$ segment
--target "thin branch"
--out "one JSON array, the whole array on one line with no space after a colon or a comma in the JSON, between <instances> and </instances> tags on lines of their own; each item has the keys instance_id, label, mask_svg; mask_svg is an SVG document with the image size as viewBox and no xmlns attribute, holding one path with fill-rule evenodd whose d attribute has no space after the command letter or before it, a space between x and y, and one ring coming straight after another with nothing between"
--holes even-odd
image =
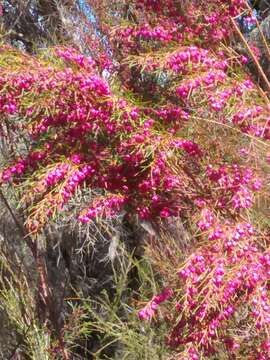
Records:
<instances>
[{"instance_id":1,"label":"thin branch","mask_svg":"<svg viewBox=\"0 0 270 360\"><path fill-rule=\"evenodd\" d=\"M269 92L270 92L270 83L266 75L256 57L254 53L250 47L247 41L241 32L234 19L232 17L231 19L232 23L235 29L241 40L244 44L246 47L256 66L259 73L263 79L267 87Z\"/></svg>"}]
</instances>

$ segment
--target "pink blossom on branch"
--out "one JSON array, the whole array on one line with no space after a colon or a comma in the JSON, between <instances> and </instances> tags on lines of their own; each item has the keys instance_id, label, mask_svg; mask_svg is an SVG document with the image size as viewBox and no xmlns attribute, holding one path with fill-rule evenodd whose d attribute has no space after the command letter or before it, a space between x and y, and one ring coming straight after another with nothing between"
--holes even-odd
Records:
<instances>
[{"instance_id":1,"label":"pink blossom on branch","mask_svg":"<svg viewBox=\"0 0 270 360\"><path fill-rule=\"evenodd\" d=\"M138 315L141 320L150 320L156 313L158 309L158 305L170 299L173 295L173 290L170 288L166 288L159 294L154 296L147 304L147 305L138 312Z\"/></svg>"}]
</instances>

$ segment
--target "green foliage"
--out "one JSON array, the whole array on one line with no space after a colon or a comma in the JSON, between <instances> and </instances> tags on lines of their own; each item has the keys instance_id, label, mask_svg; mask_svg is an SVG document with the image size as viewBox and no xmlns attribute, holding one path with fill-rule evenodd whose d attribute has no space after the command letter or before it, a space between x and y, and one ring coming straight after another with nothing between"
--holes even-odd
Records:
<instances>
[{"instance_id":1,"label":"green foliage","mask_svg":"<svg viewBox=\"0 0 270 360\"><path fill-rule=\"evenodd\" d=\"M49 360L53 359L50 355L49 350L52 344L52 338L48 332L46 326L42 325L37 316L35 304L33 284L29 284L24 274L20 270L18 273L18 269L23 270L19 265L17 258L13 259L12 265L4 253L2 248L0 251L1 272L0 279L0 308L7 316L17 336L17 344L13 352L20 350L24 355L29 357L32 360Z\"/></svg>"},{"instance_id":2,"label":"green foliage","mask_svg":"<svg viewBox=\"0 0 270 360\"><path fill-rule=\"evenodd\" d=\"M167 348L164 337L168 329L167 325L157 320L154 328L151 323L142 323L138 318L135 299L149 299L160 287L151 264L146 259L138 260L134 260L130 255L126 254L120 260L118 266L114 272L114 294L110 294L105 290L98 300L84 299L80 299L81 305L77 305L83 312L80 333L86 337L90 335L97 337L99 345L97 350L92 353L94 359L105 360L105 359L142 360L152 360L167 359L172 354L171 350ZM130 272L135 272L139 287L136 292L131 286Z\"/></svg>"}]
</instances>

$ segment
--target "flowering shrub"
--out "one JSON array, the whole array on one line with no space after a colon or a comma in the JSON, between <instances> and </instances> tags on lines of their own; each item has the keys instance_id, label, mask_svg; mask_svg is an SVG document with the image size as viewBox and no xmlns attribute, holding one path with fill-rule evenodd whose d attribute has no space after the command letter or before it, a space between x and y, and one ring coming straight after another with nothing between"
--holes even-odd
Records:
<instances>
[{"instance_id":1,"label":"flowering shrub","mask_svg":"<svg viewBox=\"0 0 270 360\"><path fill-rule=\"evenodd\" d=\"M165 318L173 325L166 344L179 350L179 359L198 359L204 356L219 355L221 351L245 358L266 359L270 357L269 334L269 227L257 223L258 214L264 218L264 207L268 206L268 184L266 175L269 168L268 144L269 136L269 100L245 72L244 64L249 60L240 56L227 46L233 34L232 19L245 9L245 0L194 1L131 1L134 13L128 24L108 30L114 58L118 61L117 74L120 85L104 80L98 73L98 64L75 50L61 47L35 58L5 46L0 53L0 102L1 130L3 138L18 145L1 174L1 184L12 183L22 192L22 203L28 215L27 226L29 231L38 232L53 215L68 209L68 202L80 188L99 189L100 196L80 205L76 212L79 221L85 223L98 216L112 216L124 210L129 217L136 215L140 219L158 222L160 218L179 217L187 223L187 228L194 240L179 259L179 269L165 279L169 287L154 297L139 313L140 320L149 320L158 315L158 309L166 308L165 301L175 305ZM115 13L99 13L105 23L109 16L112 23L125 15L121 4L114 0ZM22 133L28 145L23 149L20 139Z\"/></svg>"},{"instance_id":2,"label":"flowering shrub","mask_svg":"<svg viewBox=\"0 0 270 360\"><path fill-rule=\"evenodd\" d=\"M173 291L170 296L156 295L138 313L140 319L149 320L158 316L157 310L163 308L162 301L169 300L169 307L164 306L162 319L173 325L171 333L167 336L167 344L179 350L178 359L195 359L214 356L227 358L225 354L239 358L269 359L269 328L267 311L268 307L267 298L269 277L267 264L269 228L257 223L258 213L262 214L264 205L267 201L265 171L268 167L267 152L268 129L269 103L249 77L244 74L243 67L249 60L245 57L236 55L223 45L230 39L233 30L232 19L245 6L244 2L225 1L201 2L175 2L133 1L135 22L114 31L112 41L118 43L115 52L121 65L125 57L129 56L120 69L120 76L123 83L147 103L146 114L166 122L166 137L173 136L166 154L168 163L177 175L181 174L176 184L181 203L180 216L186 220L187 228L194 240L179 258L179 279L173 277L171 270L178 259L165 258L161 267L161 258L157 263L157 271L161 271L164 279ZM169 205L159 216L177 215ZM175 148L180 150L174 158L173 152ZM166 261L171 263L166 274ZM155 257L155 249L151 248L150 253ZM183 150L185 155L179 160Z\"/></svg>"},{"instance_id":3,"label":"flowering shrub","mask_svg":"<svg viewBox=\"0 0 270 360\"><path fill-rule=\"evenodd\" d=\"M181 207L177 205L179 195L176 190L180 185L180 175L174 173L166 163L168 150L181 154L185 162L191 158L195 163L200 157L200 151L197 145L187 140L174 140L173 136L162 135L157 132L158 126L168 126L144 114L144 109L140 109L123 99L114 97L105 81L94 74L94 63L70 50L56 49L56 55L72 66L63 69L63 63L53 67L41 62L36 64L36 68L24 78L24 66L20 70L2 72L1 113L3 120L3 136L9 137L7 130L12 125L12 132L15 138L20 130L26 133L30 146L24 155L20 153L9 166L4 169L1 175L2 184L11 181L17 184L21 182L25 183L24 192L24 204L34 205L28 224L31 231L37 230L56 209L61 210L79 187L86 183L89 187L105 190L104 199L91 205L86 215L79 216L79 220L85 221L89 219L103 207L120 210L125 203L142 217L168 216L179 213ZM15 64L17 59L13 49L5 48L4 57L10 52ZM187 117L186 113L180 110L181 117ZM17 120L26 118L25 122L21 121L16 127Z\"/></svg>"}]
</instances>

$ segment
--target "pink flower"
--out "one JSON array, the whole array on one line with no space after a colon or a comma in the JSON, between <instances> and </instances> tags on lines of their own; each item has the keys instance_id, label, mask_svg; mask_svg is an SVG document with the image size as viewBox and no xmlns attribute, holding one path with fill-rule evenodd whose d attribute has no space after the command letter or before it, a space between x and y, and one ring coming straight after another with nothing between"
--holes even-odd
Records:
<instances>
[{"instance_id":1,"label":"pink flower","mask_svg":"<svg viewBox=\"0 0 270 360\"><path fill-rule=\"evenodd\" d=\"M163 290L163 292L158 295L155 295L149 303L142 309L138 312L138 315L141 320L149 320L156 314L158 307L161 303L166 301L172 297L173 295L173 291L171 288L167 288Z\"/></svg>"}]
</instances>

